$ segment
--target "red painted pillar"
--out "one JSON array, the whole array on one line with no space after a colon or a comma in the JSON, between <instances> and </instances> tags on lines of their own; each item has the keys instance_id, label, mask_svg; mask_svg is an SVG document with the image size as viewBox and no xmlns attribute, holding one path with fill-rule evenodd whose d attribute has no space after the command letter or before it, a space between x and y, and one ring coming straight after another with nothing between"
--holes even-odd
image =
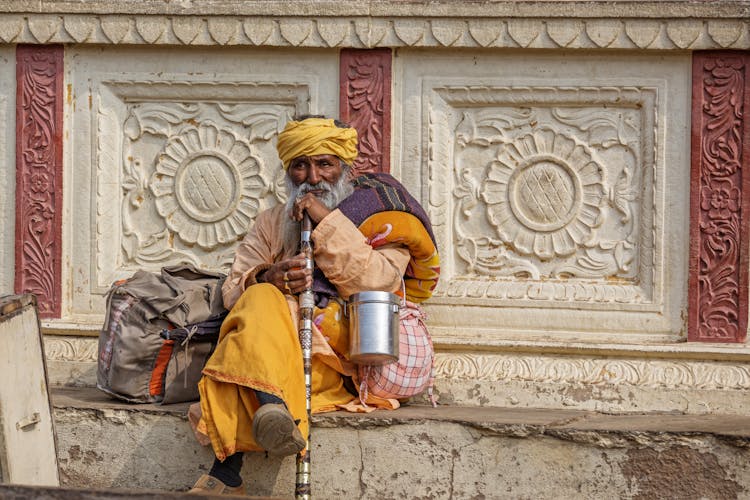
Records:
<instances>
[{"instance_id":1,"label":"red painted pillar","mask_svg":"<svg viewBox=\"0 0 750 500\"><path fill-rule=\"evenodd\" d=\"M343 49L340 55L340 119L356 128L359 136L359 156L354 166L355 172L390 172L391 92L391 61L392 57L390 49L373 49L369 50Z\"/></svg>"},{"instance_id":2,"label":"red painted pillar","mask_svg":"<svg viewBox=\"0 0 750 500\"><path fill-rule=\"evenodd\" d=\"M18 46L16 54L17 69L16 124L16 223L15 248L15 293L31 292L37 296L40 317L59 317L61 313L62 173L63 46Z\"/></svg>"},{"instance_id":3,"label":"red painted pillar","mask_svg":"<svg viewBox=\"0 0 750 500\"><path fill-rule=\"evenodd\" d=\"M750 213L750 55L744 52L695 52L693 59L691 161L691 244L690 248L688 341L739 343L745 341L748 319L748 256Z\"/></svg>"}]
</instances>

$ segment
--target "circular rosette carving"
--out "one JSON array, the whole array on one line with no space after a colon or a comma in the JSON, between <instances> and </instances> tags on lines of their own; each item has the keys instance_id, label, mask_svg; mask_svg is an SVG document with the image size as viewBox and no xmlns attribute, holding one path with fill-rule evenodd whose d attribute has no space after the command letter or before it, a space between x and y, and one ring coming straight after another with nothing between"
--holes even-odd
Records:
<instances>
[{"instance_id":1,"label":"circular rosette carving","mask_svg":"<svg viewBox=\"0 0 750 500\"><path fill-rule=\"evenodd\" d=\"M237 138L233 132L209 124L188 129L169 140L157 158L156 170L151 179L150 187L155 197L156 210L163 218L168 228L187 244L196 244L207 250L236 240L246 232L249 222L258 212L259 200L266 189L265 181L259 174L262 165L249 144Z\"/></svg>"},{"instance_id":2,"label":"circular rosette carving","mask_svg":"<svg viewBox=\"0 0 750 500\"><path fill-rule=\"evenodd\" d=\"M488 219L502 240L513 247L517 252L547 260L557 256L567 256L573 254L579 246L590 240L594 229L602 223L601 205L604 192L603 169L593 158L589 150L569 137L550 130L543 129L517 139L514 143L505 145L488 168L487 176L481 187L481 195L487 206Z\"/></svg>"}]
</instances>

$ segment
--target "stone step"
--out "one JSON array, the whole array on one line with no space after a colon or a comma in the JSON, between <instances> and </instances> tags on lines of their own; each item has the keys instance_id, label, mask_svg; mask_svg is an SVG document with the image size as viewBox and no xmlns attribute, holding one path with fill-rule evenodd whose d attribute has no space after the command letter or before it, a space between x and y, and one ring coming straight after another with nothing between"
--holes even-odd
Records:
<instances>
[{"instance_id":1,"label":"stone step","mask_svg":"<svg viewBox=\"0 0 750 500\"><path fill-rule=\"evenodd\" d=\"M168 492L161 490L131 490L107 488L108 489L52 487L6 484L0 484L0 499L5 500L110 500L118 499L127 500L197 500L208 499L212 500L225 499L226 496L180 492ZM247 496L247 500L277 500L270 497Z\"/></svg>"},{"instance_id":2,"label":"stone step","mask_svg":"<svg viewBox=\"0 0 750 500\"><path fill-rule=\"evenodd\" d=\"M376 411L367 415L337 412L313 416L312 442L313 497L318 498L404 499L549 498L750 498L750 417L741 415L688 415L668 413L614 414L569 410L407 405L395 411ZM166 406L122 404L91 388L53 388L52 393L61 479L65 487L148 489L177 492L186 490L213 462L213 452L195 442L186 417L187 403ZM260 453L247 453L242 473L250 495L293 497L295 457L279 459Z\"/></svg>"}]
</instances>

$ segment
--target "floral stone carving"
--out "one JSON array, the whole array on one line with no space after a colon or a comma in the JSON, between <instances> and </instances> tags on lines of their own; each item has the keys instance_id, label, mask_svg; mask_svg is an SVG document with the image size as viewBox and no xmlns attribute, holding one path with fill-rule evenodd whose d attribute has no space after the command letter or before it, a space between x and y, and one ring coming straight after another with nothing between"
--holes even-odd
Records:
<instances>
[{"instance_id":1,"label":"floral stone carving","mask_svg":"<svg viewBox=\"0 0 750 500\"><path fill-rule=\"evenodd\" d=\"M186 243L196 243L205 250L210 250L221 244L232 242L245 233L250 220L257 212L259 198L265 187L260 172L261 162L248 144L235 136L233 131L203 124L198 127L188 128L178 135L171 137L161 153L150 183L150 188L155 197L156 208L168 227Z\"/></svg>"},{"instance_id":2,"label":"floral stone carving","mask_svg":"<svg viewBox=\"0 0 750 500\"><path fill-rule=\"evenodd\" d=\"M602 167L594 161L588 148L576 143L574 139L547 129L520 138L514 143L506 145L499 153L498 160L491 163L480 193L487 206L487 215L490 222L496 229L502 241L509 244L520 254L532 254L543 260L569 255L591 238L594 229L602 224L600 205L604 194Z\"/></svg>"},{"instance_id":3,"label":"floral stone carving","mask_svg":"<svg viewBox=\"0 0 750 500\"><path fill-rule=\"evenodd\" d=\"M655 247L654 234L660 215L655 212L654 185L657 147L655 140L657 99L656 88L554 88L460 87L434 87L430 107L428 168L430 178L453 178L451 193L455 201L450 222L444 209L432 208L430 214L436 227L451 227L450 231L437 230L439 235L452 235L451 241L438 242L444 248L454 248L453 275L443 282L437 294L453 297L529 299L535 301L652 304L660 295L656 264L659 247ZM431 195L431 206L438 207L444 203Z\"/></svg>"},{"instance_id":4,"label":"floral stone carving","mask_svg":"<svg viewBox=\"0 0 750 500\"><path fill-rule=\"evenodd\" d=\"M96 281L101 293L112 281L131 274L134 269L158 269L163 266L186 263L209 269L226 270L231 264L237 242L245 235L251 221L261 210L282 201L284 197L280 166L273 139L286 121L298 112L305 112L308 88L301 84L247 82L223 84L201 82L107 81L100 86L102 99L98 110L97 175L97 245L102 248L97 253ZM119 162L120 173L108 167ZM112 202L120 196L119 210ZM106 248L119 246L119 254Z\"/></svg>"}]
</instances>

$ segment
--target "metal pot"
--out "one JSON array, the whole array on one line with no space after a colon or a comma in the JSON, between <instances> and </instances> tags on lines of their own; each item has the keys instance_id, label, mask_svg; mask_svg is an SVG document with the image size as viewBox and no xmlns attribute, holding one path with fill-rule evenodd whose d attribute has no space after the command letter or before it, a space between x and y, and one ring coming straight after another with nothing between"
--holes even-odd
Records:
<instances>
[{"instance_id":1,"label":"metal pot","mask_svg":"<svg viewBox=\"0 0 750 500\"><path fill-rule=\"evenodd\" d=\"M397 361L399 357L399 305L401 300L398 295L382 291L366 291L351 295L346 309L349 317L350 337L350 360L356 364L381 365Z\"/></svg>"}]
</instances>

